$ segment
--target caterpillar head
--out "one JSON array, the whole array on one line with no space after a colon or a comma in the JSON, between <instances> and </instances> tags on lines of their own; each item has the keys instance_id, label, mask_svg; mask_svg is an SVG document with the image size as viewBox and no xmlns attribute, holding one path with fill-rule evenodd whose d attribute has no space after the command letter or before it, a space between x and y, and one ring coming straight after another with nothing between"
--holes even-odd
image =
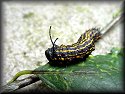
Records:
<instances>
[{"instance_id":1,"label":"caterpillar head","mask_svg":"<svg viewBox=\"0 0 125 94\"><path fill-rule=\"evenodd\" d=\"M52 48L48 48L45 52L45 54L48 60L51 61L52 61L53 53L53 49Z\"/></svg>"},{"instance_id":2,"label":"caterpillar head","mask_svg":"<svg viewBox=\"0 0 125 94\"><path fill-rule=\"evenodd\" d=\"M57 46L55 43L58 38L55 38L57 39L53 42L52 40L50 30L51 32L51 27L50 25L49 33L50 39L53 46L51 47L53 48L48 48L45 52L45 54L48 60L51 61L54 59L56 51L54 50L58 47Z\"/></svg>"}]
</instances>

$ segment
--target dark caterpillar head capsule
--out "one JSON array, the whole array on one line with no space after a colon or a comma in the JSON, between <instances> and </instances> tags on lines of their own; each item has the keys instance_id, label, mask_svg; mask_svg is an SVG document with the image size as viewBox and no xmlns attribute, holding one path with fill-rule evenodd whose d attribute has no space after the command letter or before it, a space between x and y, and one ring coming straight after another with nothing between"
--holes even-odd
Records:
<instances>
[{"instance_id":1,"label":"dark caterpillar head capsule","mask_svg":"<svg viewBox=\"0 0 125 94\"><path fill-rule=\"evenodd\" d=\"M51 61L51 57L53 56L53 52L52 48L48 48L45 52L45 54L48 60Z\"/></svg>"},{"instance_id":2,"label":"dark caterpillar head capsule","mask_svg":"<svg viewBox=\"0 0 125 94\"><path fill-rule=\"evenodd\" d=\"M52 48L48 48L45 52L45 54L47 58L50 62L54 61L55 55L56 57L56 53L55 48L56 50L58 46L56 45L55 44Z\"/></svg>"}]
</instances>

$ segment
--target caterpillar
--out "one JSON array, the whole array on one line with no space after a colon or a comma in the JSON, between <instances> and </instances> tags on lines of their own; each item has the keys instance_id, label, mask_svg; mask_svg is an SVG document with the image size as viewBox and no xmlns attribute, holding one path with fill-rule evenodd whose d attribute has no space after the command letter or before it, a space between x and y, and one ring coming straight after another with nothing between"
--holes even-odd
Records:
<instances>
[{"instance_id":1,"label":"caterpillar","mask_svg":"<svg viewBox=\"0 0 125 94\"><path fill-rule=\"evenodd\" d=\"M63 44L59 46L55 44L55 43L58 38L56 38L56 39L53 43L51 36L51 25L49 29L49 34L51 42L53 46L52 47L47 49L45 52L45 54L47 58L49 61L48 63L51 65L55 65L59 66L63 65L65 66L69 64L72 64L78 62L82 60L85 60L91 53L91 52L95 50L95 42L99 40L101 38L101 34L99 28L94 28L87 30L84 34L83 33L80 37L77 42L72 44L73 45L63 45Z\"/></svg>"}]
</instances>

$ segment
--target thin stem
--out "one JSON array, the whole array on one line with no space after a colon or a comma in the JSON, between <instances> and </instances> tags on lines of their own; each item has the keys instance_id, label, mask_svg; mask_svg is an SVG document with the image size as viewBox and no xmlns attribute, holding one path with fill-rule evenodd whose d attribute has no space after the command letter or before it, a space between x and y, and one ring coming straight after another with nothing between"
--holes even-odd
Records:
<instances>
[{"instance_id":1,"label":"thin stem","mask_svg":"<svg viewBox=\"0 0 125 94\"><path fill-rule=\"evenodd\" d=\"M108 30L109 32L111 28L112 29L115 25L117 23L121 20L123 20L123 13L120 14L108 23L101 31L102 35L104 35L108 33Z\"/></svg>"},{"instance_id":2,"label":"thin stem","mask_svg":"<svg viewBox=\"0 0 125 94\"><path fill-rule=\"evenodd\" d=\"M24 70L19 72L12 78L13 79L9 81L8 84L12 83L13 82L19 77L26 74L32 74L32 70Z\"/></svg>"}]
</instances>

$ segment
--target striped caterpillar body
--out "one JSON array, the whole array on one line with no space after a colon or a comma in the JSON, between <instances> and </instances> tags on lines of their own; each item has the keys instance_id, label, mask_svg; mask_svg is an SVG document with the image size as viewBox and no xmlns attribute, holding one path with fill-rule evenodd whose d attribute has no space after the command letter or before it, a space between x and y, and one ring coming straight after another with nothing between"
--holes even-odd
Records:
<instances>
[{"instance_id":1,"label":"striped caterpillar body","mask_svg":"<svg viewBox=\"0 0 125 94\"><path fill-rule=\"evenodd\" d=\"M66 66L66 65L75 63L79 61L84 60L90 55L93 50L95 50L95 42L99 39L101 38L101 34L99 29L95 28L90 29L85 32L85 33L81 35L77 42L71 45L63 45L63 44L60 46L56 45L55 43L58 38L53 42L51 36L50 32L51 28L51 25L49 31L50 36L50 40L51 40L53 46L52 48L48 48L45 52L45 54L48 60L49 60L49 64L53 65L57 65L61 66L62 65Z\"/></svg>"}]
</instances>

